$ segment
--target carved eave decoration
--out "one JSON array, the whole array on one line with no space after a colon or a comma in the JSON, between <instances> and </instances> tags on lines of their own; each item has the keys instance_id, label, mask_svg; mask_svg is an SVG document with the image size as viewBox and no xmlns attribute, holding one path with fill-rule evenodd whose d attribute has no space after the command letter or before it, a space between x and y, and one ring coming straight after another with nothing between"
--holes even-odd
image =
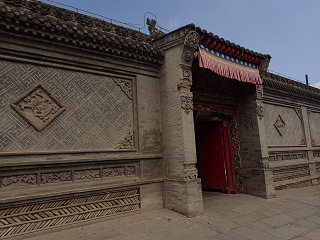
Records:
<instances>
[{"instance_id":1,"label":"carved eave decoration","mask_svg":"<svg viewBox=\"0 0 320 240\"><path fill-rule=\"evenodd\" d=\"M264 89L270 91L301 98L304 98L308 100L312 99L313 100L320 101L320 89L315 88L299 82L277 75L267 72L261 71L260 74L261 75Z\"/></svg>"},{"instance_id":2,"label":"carved eave decoration","mask_svg":"<svg viewBox=\"0 0 320 240\"><path fill-rule=\"evenodd\" d=\"M105 53L119 56L156 65L161 65L163 57L163 52L153 47L152 39L149 35L127 28L119 26L85 15L37 1L15 0L0 0L0 27L1 31L12 32L16 34L26 35L35 38L44 39L65 44L93 50Z\"/></svg>"}]
</instances>

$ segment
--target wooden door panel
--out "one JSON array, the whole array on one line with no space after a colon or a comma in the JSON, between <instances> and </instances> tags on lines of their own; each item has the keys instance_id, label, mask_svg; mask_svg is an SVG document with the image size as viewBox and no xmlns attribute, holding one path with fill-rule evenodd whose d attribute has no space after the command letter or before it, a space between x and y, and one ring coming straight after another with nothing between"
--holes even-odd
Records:
<instances>
[{"instance_id":1,"label":"wooden door panel","mask_svg":"<svg viewBox=\"0 0 320 240\"><path fill-rule=\"evenodd\" d=\"M196 136L197 150L199 165L200 169L199 170L203 188L216 189L227 189L227 178L225 162L225 158L222 127L222 122L202 122L195 125L196 131Z\"/></svg>"}]
</instances>

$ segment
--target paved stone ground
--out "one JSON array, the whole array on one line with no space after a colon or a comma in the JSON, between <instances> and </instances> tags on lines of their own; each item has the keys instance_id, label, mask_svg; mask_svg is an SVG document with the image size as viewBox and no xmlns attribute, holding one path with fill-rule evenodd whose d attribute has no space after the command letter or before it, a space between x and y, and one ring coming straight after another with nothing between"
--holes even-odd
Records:
<instances>
[{"instance_id":1,"label":"paved stone ground","mask_svg":"<svg viewBox=\"0 0 320 240\"><path fill-rule=\"evenodd\" d=\"M279 191L277 192L277 197L273 199L265 199L244 194L229 195L215 192L203 192L205 213L201 216L191 218L187 218L174 212L165 209L142 213L137 213L124 217L92 221L81 224L39 232L31 235L21 237L18 239L39 240L102 240L106 239L115 240L147 240L154 239L187 240L191 239L238 240L276 240L274 239L316 240L320 240L320 186L309 187Z\"/></svg>"}]
</instances>

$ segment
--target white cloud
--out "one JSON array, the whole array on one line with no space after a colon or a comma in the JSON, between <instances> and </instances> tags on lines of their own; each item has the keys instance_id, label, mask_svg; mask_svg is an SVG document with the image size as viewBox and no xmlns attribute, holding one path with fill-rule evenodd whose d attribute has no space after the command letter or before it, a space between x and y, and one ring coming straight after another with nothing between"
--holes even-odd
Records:
<instances>
[{"instance_id":1,"label":"white cloud","mask_svg":"<svg viewBox=\"0 0 320 240\"><path fill-rule=\"evenodd\" d=\"M320 90L320 82L318 82L316 83L311 85L312 87L319 88Z\"/></svg>"}]
</instances>

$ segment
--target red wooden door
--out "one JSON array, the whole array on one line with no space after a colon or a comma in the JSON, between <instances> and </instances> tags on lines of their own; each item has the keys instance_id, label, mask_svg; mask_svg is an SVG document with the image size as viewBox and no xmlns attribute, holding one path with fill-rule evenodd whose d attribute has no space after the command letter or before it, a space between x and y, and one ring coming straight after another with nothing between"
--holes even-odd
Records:
<instances>
[{"instance_id":1,"label":"red wooden door","mask_svg":"<svg viewBox=\"0 0 320 240\"><path fill-rule=\"evenodd\" d=\"M224 147L222 126L222 122L203 122L195 125L196 131L197 155L198 155L199 167L200 176L203 188L214 189L227 189L228 185L227 180L225 151Z\"/></svg>"}]
</instances>

